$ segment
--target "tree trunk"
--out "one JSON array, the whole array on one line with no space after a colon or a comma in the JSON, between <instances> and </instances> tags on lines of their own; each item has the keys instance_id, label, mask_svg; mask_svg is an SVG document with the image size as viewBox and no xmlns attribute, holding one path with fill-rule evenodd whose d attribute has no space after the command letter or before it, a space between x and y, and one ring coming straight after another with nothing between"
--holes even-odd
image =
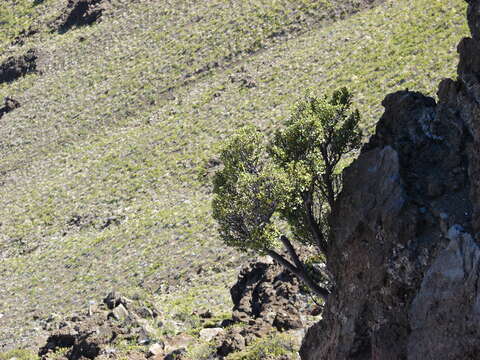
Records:
<instances>
[{"instance_id":1,"label":"tree trunk","mask_svg":"<svg viewBox=\"0 0 480 360\"><path fill-rule=\"evenodd\" d=\"M303 266L299 268L291 263L282 256L276 252L272 250L267 250L267 254L269 255L276 261L290 271L295 275L310 289L318 296L321 297L325 302L329 294L328 291L317 284L310 276L306 271Z\"/></svg>"}]
</instances>

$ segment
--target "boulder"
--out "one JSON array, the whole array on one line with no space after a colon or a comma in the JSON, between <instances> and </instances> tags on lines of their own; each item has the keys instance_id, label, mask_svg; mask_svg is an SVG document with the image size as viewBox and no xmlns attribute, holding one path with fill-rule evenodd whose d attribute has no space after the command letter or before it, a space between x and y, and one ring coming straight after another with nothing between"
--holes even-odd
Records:
<instances>
[{"instance_id":1,"label":"boulder","mask_svg":"<svg viewBox=\"0 0 480 360\"><path fill-rule=\"evenodd\" d=\"M89 25L99 21L107 5L108 1L104 0L68 0L67 6L62 13L51 25L52 28L60 33L64 33L74 27Z\"/></svg>"},{"instance_id":2,"label":"boulder","mask_svg":"<svg viewBox=\"0 0 480 360\"><path fill-rule=\"evenodd\" d=\"M25 54L20 56L12 57L7 58L4 62L0 64L0 84L14 81L25 75L36 71L37 69L38 52L34 49L29 49Z\"/></svg>"},{"instance_id":3,"label":"boulder","mask_svg":"<svg viewBox=\"0 0 480 360\"><path fill-rule=\"evenodd\" d=\"M113 317L114 318L119 321L123 321L127 319L128 318L130 314L127 309L122 305L124 304L121 304L116 307L115 307L111 313Z\"/></svg>"},{"instance_id":4,"label":"boulder","mask_svg":"<svg viewBox=\"0 0 480 360\"><path fill-rule=\"evenodd\" d=\"M168 354L164 357L164 360L187 360L187 352L185 348L179 348L181 349L177 349Z\"/></svg>"},{"instance_id":5,"label":"boulder","mask_svg":"<svg viewBox=\"0 0 480 360\"><path fill-rule=\"evenodd\" d=\"M217 355L224 357L234 352L240 351L246 348L246 344L245 339L241 333L240 329L233 327L228 330L221 339L220 344L217 349Z\"/></svg>"},{"instance_id":6,"label":"boulder","mask_svg":"<svg viewBox=\"0 0 480 360\"><path fill-rule=\"evenodd\" d=\"M163 343L156 343L152 345L151 345L148 350L148 356L158 356L162 354L163 354L165 346Z\"/></svg>"},{"instance_id":7,"label":"boulder","mask_svg":"<svg viewBox=\"0 0 480 360\"><path fill-rule=\"evenodd\" d=\"M150 309L148 307L144 306L143 306L138 309L136 309L136 313L142 318L147 319L154 318L156 314Z\"/></svg>"},{"instance_id":8,"label":"boulder","mask_svg":"<svg viewBox=\"0 0 480 360\"><path fill-rule=\"evenodd\" d=\"M103 303L110 309L112 310L116 308L117 306L122 305L127 309L128 309L130 303L133 301L125 297L113 290L103 299ZM136 314L141 315L140 311ZM143 307L138 307L139 310Z\"/></svg>"},{"instance_id":9,"label":"boulder","mask_svg":"<svg viewBox=\"0 0 480 360\"><path fill-rule=\"evenodd\" d=\"M0 107L0 118L7 113L8 113L20 107L20 103L16 100L12 98L8 97L7 96L4 100L4 106Z\"/></svg>"},{"instance_id":10,"label":"boulder","mask_svg":"<svg viewBox=\"0 0 480 360\"><path fill-rule=\"evenodd\" d=\"M207 342L211 341L213 339L218 335L224 332L224 329L220 328L205 328L200 331L199 335L201 339Z\"/></svg>"}]
</instances>

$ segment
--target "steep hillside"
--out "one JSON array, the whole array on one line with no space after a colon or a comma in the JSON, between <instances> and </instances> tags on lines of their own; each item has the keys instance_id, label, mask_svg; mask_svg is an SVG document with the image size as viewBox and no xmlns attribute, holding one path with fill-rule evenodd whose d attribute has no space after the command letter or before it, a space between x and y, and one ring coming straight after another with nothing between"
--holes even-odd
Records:
<instances>
[{"instance_id":1,"label":"steep hillside","mask_svg":"<svg viewBox=\"0 0 480 360\"><path fill-rule=\"evenodd\" d=\"M40 325L35 319L81 307L113 287L143 296L155 295L155 302L172 313L191 313L192 308L209 308L220 314L231 308L227 288L241 263L240 255L223 247L218 241L210 214L208 176L216 162L208 162L215 154L218 142L244 123L255 122L268 129L287 116L290 105L308 87L325 90L347 84L355 93L368 130L380 113L380 101L386 92L409 87L432 93L439 79L453 74L457 39L467 33L462 0L440 1L414 0L390 1L337 22L328 19L335 14L339 19L353 9L362 9L368 1L331 2L303 1L175 1L161 5L152 0L112 1L98 23L59 34L49 27L63 12L66 1L46 0L33 7L28 0L2 3L0 22L9 30L2 33L0 63L10 56L22 55L32 48L38 49L38 71L11 83L0 84L0 97L14 97L21 105L0 118L0 346L11 347L27 343ZM12 38L31 25L39 31L14 46L7 46Z\"/></svg>"}]
</instances>

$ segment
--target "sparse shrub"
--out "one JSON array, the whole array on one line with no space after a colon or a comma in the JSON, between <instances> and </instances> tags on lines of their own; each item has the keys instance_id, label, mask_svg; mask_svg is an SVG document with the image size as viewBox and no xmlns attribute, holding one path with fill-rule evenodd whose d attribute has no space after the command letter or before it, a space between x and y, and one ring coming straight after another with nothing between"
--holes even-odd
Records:
<instances>
[{"instance_id":1,"label":"sparse shrub","mask_svg":"<svg viewBox=\"0 0 480 360\"><path fill-rule=\"evenodd\" d=\"M46 355L46 358L49 360L62 360L66 358L70 348L66 347L62 348L58 348L53 352Z\"/></svg>"},{"instance_id":2,"label":"sparse shrub","mask_svg":"<svg viewBox=\"0 0 480 360\"><path fill-rule=\"evenodd\" d=\"M197 360L205 360L212 359L212 358L216 353L216 348L214 344L208 343L201 343L203 344L198 344L188 349L187 350L187 357L188 359Z\"/></svg>"},{"instance_id":3,"label":"sparse shrub","mask_svg":"<svg viewBox=\"0 0 480 360\"><path fill-rule=\"evenodd\" d=\"M293 337L287 334L273 333L268 336L258 340L249 346L243 351L231 354L226 358L229 360L271 360L280 358L291 359L295 359L299 357L296 353L297 346Z\"/></svg>"},{"instance_id":4,"label":"sparse shrub","mask_svg":"<svg viewBox=\"0 0 480 360\"><path fill-rule=\"evenodd\" d=\"M23 349L15 349L17 350L12 350L7 352L1 353L0 354L0 360L7 360L15 358L18 360L37 360L38 358L37 354L29 350Z\"/></svg>"},{"instance_id":5,"label":"sparse shrub","mask_svg":"<svg viewBox=\"0 0 480 360\"><path fill-rule=\"evenodd\" d=\"M297 276L317 295L325 299L329 292L316 282L298 255L293 242L316 246L325 257L328 253L329 243L328 217L339 190L340 163L343 157L360 147L362 135L359 126L360 116L357 110L351 111L352 95L345 87L334 92L331 97L318 97L308 94L294 108L291 116L279 130L269 139L254 126L244 128L227 141L221 153L223 168L214 175L213 215L219 225L220 234L225 243L245 251L250 250L269 255ZM277 250L281 243L290 259Z\"/></svg>"}]
</instances>

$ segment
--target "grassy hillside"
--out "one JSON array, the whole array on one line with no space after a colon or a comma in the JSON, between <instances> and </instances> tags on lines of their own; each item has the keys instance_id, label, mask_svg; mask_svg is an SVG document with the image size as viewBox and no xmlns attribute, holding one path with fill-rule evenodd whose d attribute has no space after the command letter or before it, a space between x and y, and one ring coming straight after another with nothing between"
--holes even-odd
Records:
<instances>
[{"instance_id":1,"label":"grassy hillside","mask_svg":"<svg viewBox=\"0 0 480 360\"><path fill-rule=\"evenodd\" d=\"M239 254L225 248L219 243L210 214L210 190L203 175L208 161L215 154L219 142L243 124L254 122L269 130L287 115L293 102L308 87L326 91L344 85L351 86L364 117L364 127L370 131L381 113L380 102L386 93L407 87L433 94L439 79L455 74L457 42L466 32L464 0L401 0L388 2L343 20L327 23L326 18L362 6L361 1L342 2L342 9L332 2L303 1L171 1L169 6L160 6L152 0L114 1L101 23L60 34L50 33L45 25L60 14L62 1L47 0L36 6L25 0L2 3L0 22L9 30L0 36L1 60L35 46L42 52L41 71L10 84L0 84L0 99L9 95L19 100L23 106L0 119L0 314L0 345L20 345L35 332L34 315L42 317L81 308L113 287L128 293L155 294L157 302L171 313L189 312L193 308L211 308L218 313L230 310L228 289L239 265ZM7 47L9 40L32 23L41 30L22 46Z\"/></svg>"}]
</instances>

